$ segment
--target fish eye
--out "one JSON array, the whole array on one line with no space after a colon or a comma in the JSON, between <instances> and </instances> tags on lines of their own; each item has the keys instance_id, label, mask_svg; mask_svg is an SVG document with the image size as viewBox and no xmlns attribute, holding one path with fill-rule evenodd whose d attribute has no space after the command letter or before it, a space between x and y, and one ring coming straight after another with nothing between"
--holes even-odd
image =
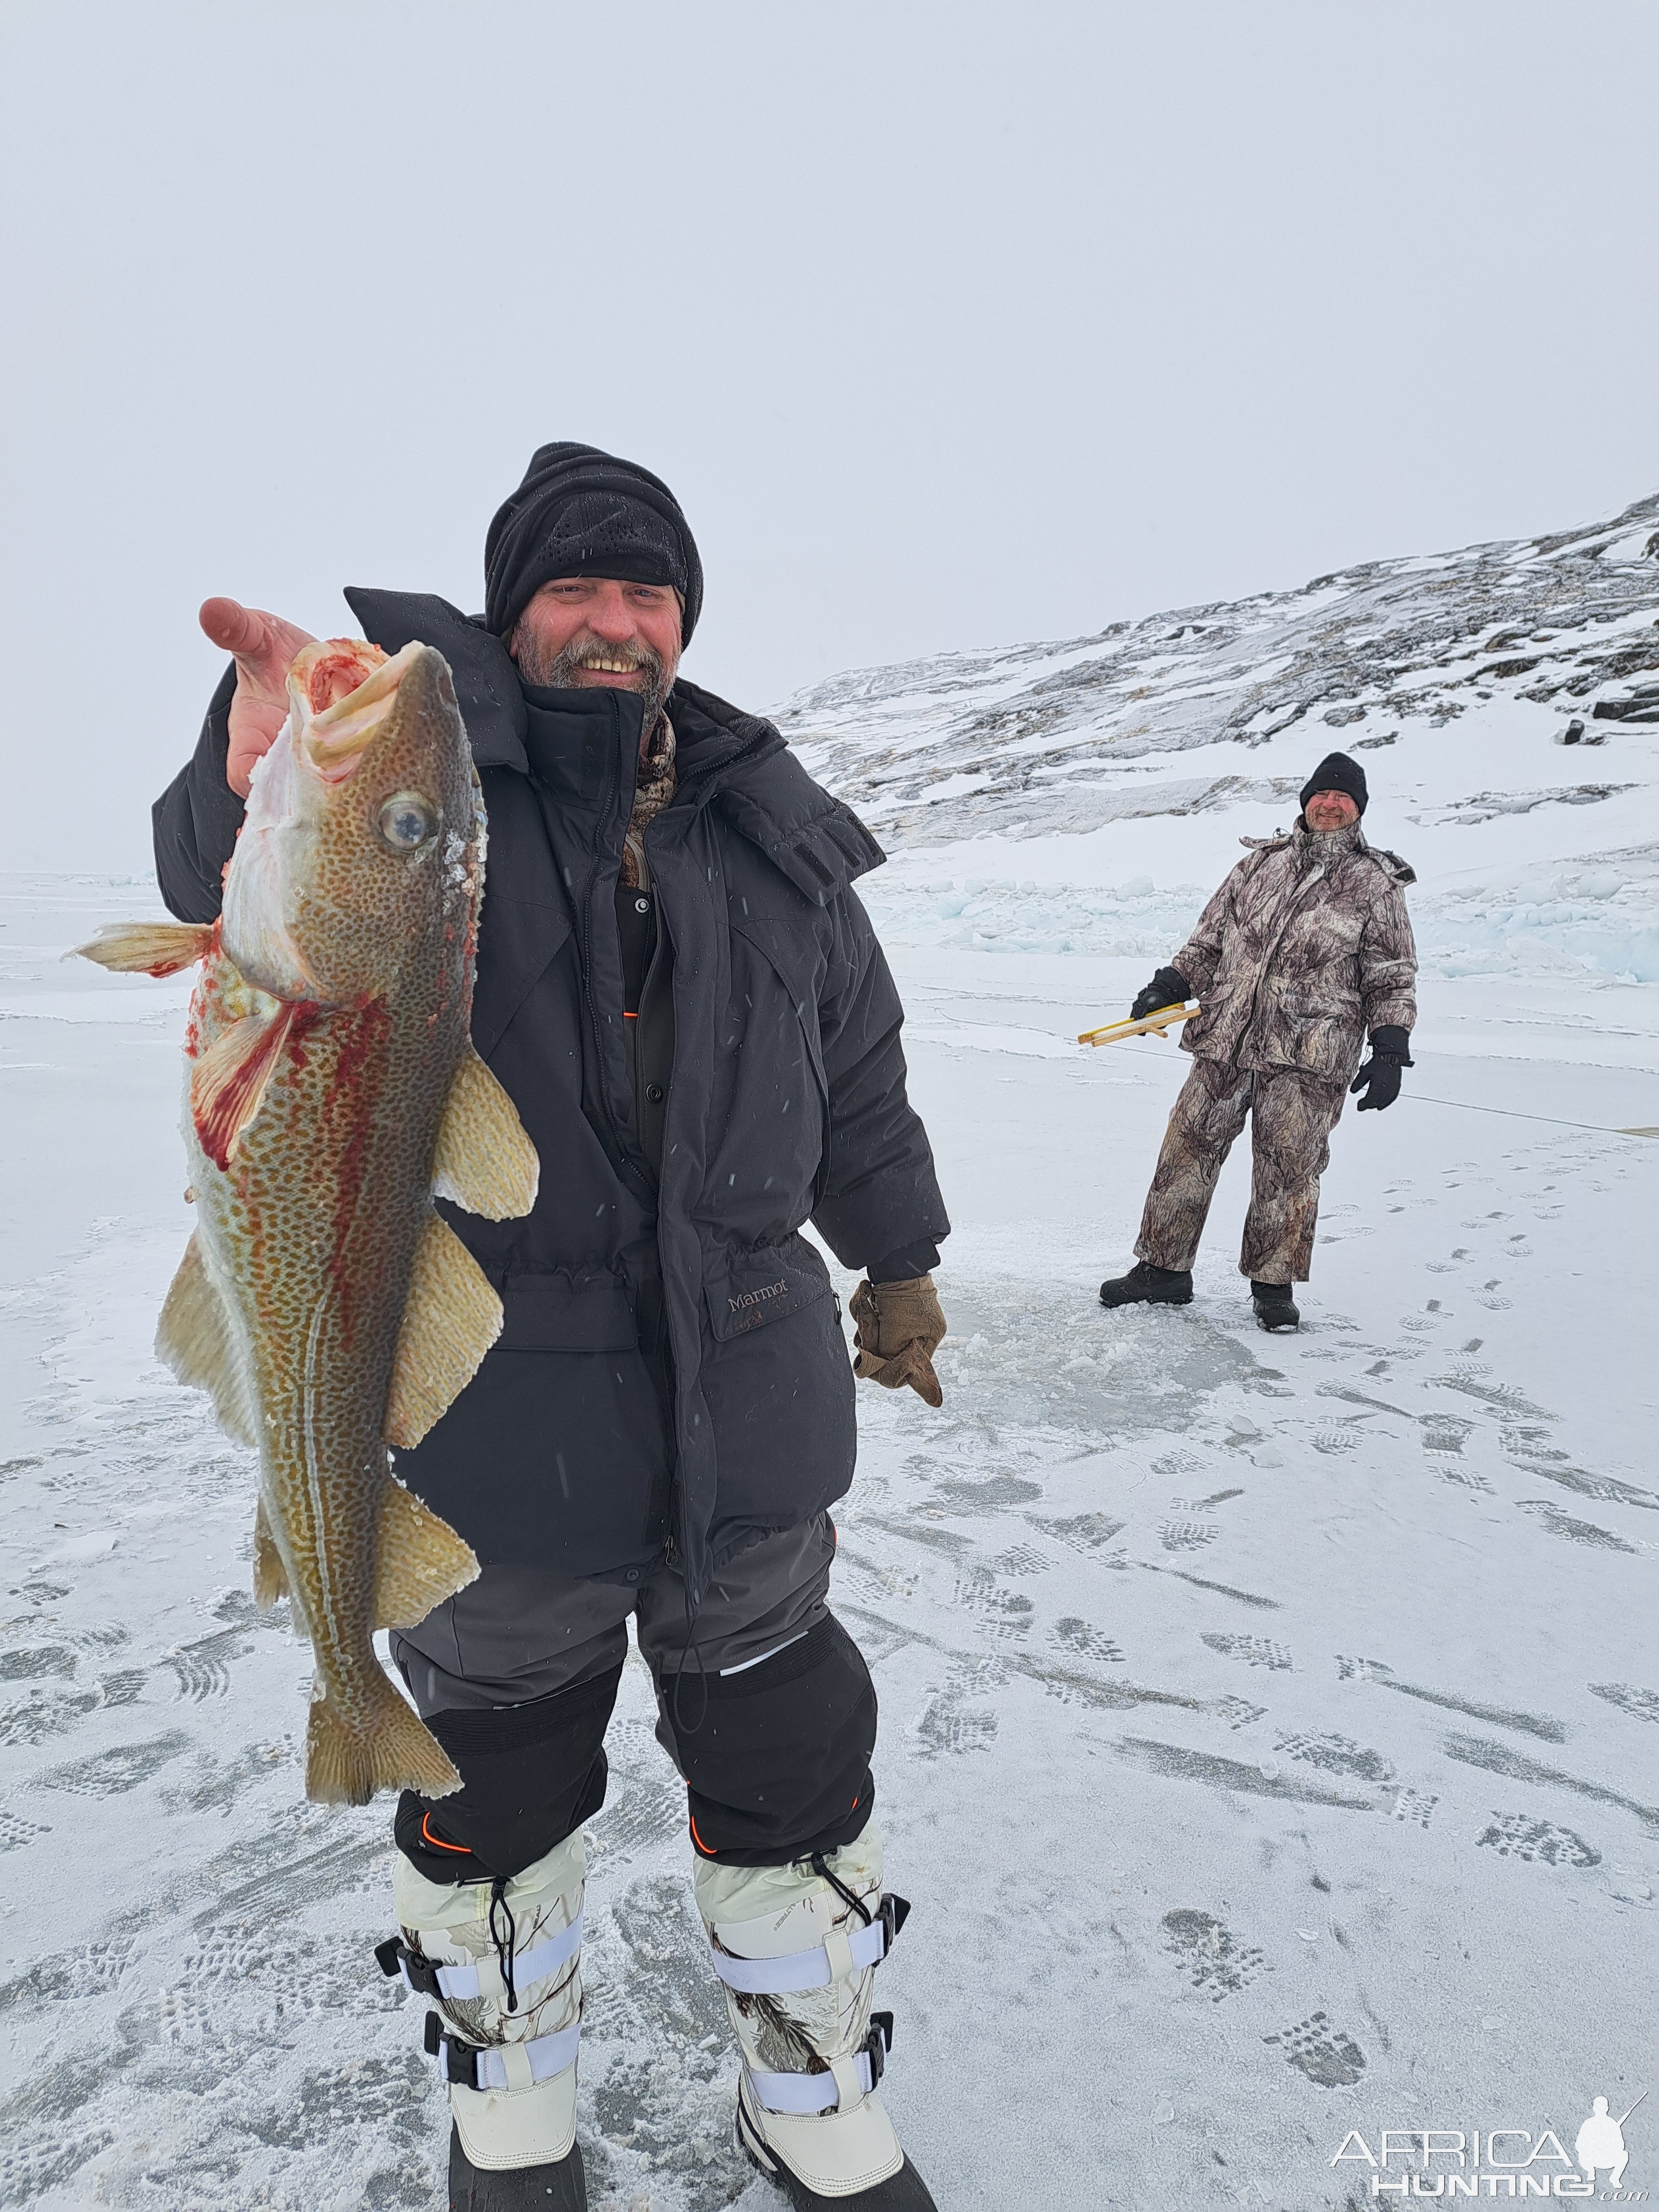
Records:
<instances>
[{"instance_id":1,"label":"fish eye","mask_svg":"<svg viewBox=\"0 0 1659 2212\"><path fill-rule=\"evenodd\" d=\"M378 818L379 833L383 842L396 854L411 854L429 842L437 833L438 811L432 803L418 793L399 793L388 799L380 808Z\"/></svg>"}]
</instances>

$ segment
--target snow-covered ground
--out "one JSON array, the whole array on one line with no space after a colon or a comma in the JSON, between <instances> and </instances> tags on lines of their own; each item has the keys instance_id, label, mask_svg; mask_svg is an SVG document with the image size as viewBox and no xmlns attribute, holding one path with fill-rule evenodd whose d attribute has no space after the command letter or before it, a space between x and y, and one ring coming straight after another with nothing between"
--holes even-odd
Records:
<instances>
[{"instance_id":1,"label":"snow-covered ground","mask_svg":"<svg viewBox=\"0 0 1659 2212\"><path fill-rule=\"evenodd\" d=\"M866 1391L860 1476L842 1512L837 1605L870 1655L884 1703L878 1773L891 1879L918 1906L881 1993L899 2014L890 2100L943 2209L1262 2205L1297 2212L1367 2204L1382 2129L1459 2130L1547 2176L1601 2094L1618 2116L1656 2075L1650 1972L1659 1923L1659 1473L1653 1451L1652 1251L1659 1220L1659 727L1622 713L1659 674L1654 502L1595 532L1356 572L1295 594L1175 615L1097 640L853 677L793 705L785 720L817 768L867 811L894 858L867 889L907 995L911 1069L957 1227L943 1262L945 1410ZM12 877L0 889L0 1113L4 1115L0 1852L0 2203L325 2211L436 2206L444 2127L413 2001L378 1977L368 1949L388 1929L388 1814L307 1807L298 1766L307 1655L248 1601L248 1467L149 1357L155 1314L189 1228L175 1120L181 987L113 979L56 957L98 922L155 910L146 882ZM1425 973L1417 1065L1395 1110L1340 1125L1302 1334L1261 1336L1233 1265L1248 1171L1229 1168L1188 1310L1103 1314L1095 1285L1126 1261L1162 1121L1185 1066L1172 1044L1078 1048L1170 951L1247 835L1289 821L1307 769L1346 741L1374 779L1368 830L1411 859ZM776 2204L729 2147L730 2048L690 1904L681 1790L652 1737L648 1684L631 1663L612 1735L613 1795L594 1824L583 2114L594 2206L633 2212ZM1659 2114L1650 2096L1629 2121L1627 2189L1659 2189Z\"/></svg>"}]
</instances>

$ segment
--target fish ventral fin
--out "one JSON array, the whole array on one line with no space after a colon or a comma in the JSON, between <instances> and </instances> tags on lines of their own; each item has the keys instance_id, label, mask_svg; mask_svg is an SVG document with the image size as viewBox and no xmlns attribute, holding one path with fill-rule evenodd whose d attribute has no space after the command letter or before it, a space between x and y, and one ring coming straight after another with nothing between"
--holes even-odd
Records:
<instances>
[{"instance_id":1,"label":"fish ventral fin","mask_svg":"<svg viewBox=\"0 0 1659 2212\"><path fill-rule=\"evenodd\" d=\"M197 1135L209 1158L223 1172L235 1158L240 1139L255 1118L300 1008L286 1001L272 1014L246 1016L227 1029L193 1066L190 1090L191 1111Z\"/></svg>"},{"instance_id":2,"label":"fish ventral fin","mask_svg":"<svg viewBox=\"0 0 1659 2212\"><path fill-rule=\"evenodd\" d=\"M434 1161L434 1194L489 1219L497 1220L526 1215L534 1205L538 1186L539 1159L508 1094L470 1044L456 1072L440 1129Z\"/></svg>"},{"instance_id":3,"label":"fish ventral fin","mask_svg":"<svg viewBox=\"0 0 1659 2212\"><path fill-rule=\"evenodd\" d=\"M117 973L143 973L157 978L173 975L202 960L213 947L216 924L135 923L105 926L88 942L73 948L73 953Z\"/></svg>"},{"instance_id":4,"label":"fish ventral fin","mask_svg":"<svg viewBox=\"0 0 1659 2212\"><path fill-rule=\"evenodd\" d=\"M394 1478L387 1484L380 1511L379 1568L373 1624L374 1628L410 1629L434 1607L474 1580L481 1570L473 1551L449 1525Z\"/></svg>"},{"instance_id":5,"label":"fish ventral fin","mask_svg":"<svg viewBox=\"0 0 1659 2212\"><path fill-rule=\"evenodd\" d=\"M502 1328L501 1301L466 1248L442 1220L428 1212L417 1245L388 1396L384 1432L387 1443L407 1449L418 1443L471 1380Z\"/></svg>"},{"instance_id":6,"label":"fish ventral fin","mask_svg":"<svg viewBox=\"0 0 1659 2212\"><path fill-rule=\"evenodd\" d=\"M257 1432L225 1304L207 1272L198 1233L192 1235L163 1304L155 1340L156 1354L182 1383L204 1390L210 1397L222 1427L238 1443L256 1447Z\"/></svg>"},{"instance_id":7,"label":"fish ventral fin","mask_svg":"<svg viewBox=\"0 0 1659 2212\"><path fill-rule=\"evenodd\" d=\"M307 1730L306 1795L313 1802L365 1805L380 1789L411 1790L429 1799L449 1795L461 1787L461 1778L441 1744L382 1674L384 1697L375 1695L372 1713L362 1726L354 1726L334 1701L325 1697L313 1699Z\"/></svg>"},{"instance_id":8,"label":"fish ventral fin","mask_svg":"<svg viewBox=\"0 0 1659 2212\"><path fill-rule=\"evenodd\" d=\"M272 1535L263 1496L257 1502L253 1540L252 1588L256 1605L267 1610L290 1592L287 1575L280 1552Z\"/></svg>"}]
</instances>

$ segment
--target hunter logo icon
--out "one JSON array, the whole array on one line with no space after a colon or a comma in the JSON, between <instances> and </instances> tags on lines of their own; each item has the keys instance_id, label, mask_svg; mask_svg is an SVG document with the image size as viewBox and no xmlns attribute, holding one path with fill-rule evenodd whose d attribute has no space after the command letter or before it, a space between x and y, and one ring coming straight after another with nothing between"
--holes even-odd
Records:
<instances>
[{"instance_id":1,"label":"hunter logo icon","mask_svg":"<svg viewBox=\"0 0 1659 2212\"><path fill-rule=\"evenodd\" d=\"M1594 2097L1591 2113L1579 2130L1574 2143L1575 2158L1588 2179L1593 2183L1601 2169L1608 2167L1607 2185L1615 2189L1620 2186L1630 2156L1624 2141L1622 2127L1646 2096L1646 2089L1617 2120L1609 2114L1609 2101L1604 2094Z\"/></svg>"}]
</instances>

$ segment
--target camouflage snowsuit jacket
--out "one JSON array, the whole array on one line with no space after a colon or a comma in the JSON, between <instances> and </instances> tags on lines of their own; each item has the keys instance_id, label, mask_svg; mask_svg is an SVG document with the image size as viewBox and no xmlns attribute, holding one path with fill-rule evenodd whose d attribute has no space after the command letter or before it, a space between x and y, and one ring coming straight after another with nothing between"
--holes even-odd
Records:
<instances>
[{"instance_id":1,"label":"camouflage snowsuit jacket","mask_svg":"<svg viewBox=\"0 0 1659 2212\"><path fill-rule=\"evenodd\" d=\"M1322 836L1303 828L1267 840L1243 839L1249 851L1218 890L1173 964L1202 1002L1202 1011L1186 1024L1182 1047L1202 1060L1230 1060L1244 1070L1294 1069L1335 1085L1346 1085L1358 1065L1365 1036L1389 1024L1409 1030L1414 1023L1416 955L1403 892L1415 873L1398 855L1369 846L1357 824Z\"/></svg>"}]
</instances>

